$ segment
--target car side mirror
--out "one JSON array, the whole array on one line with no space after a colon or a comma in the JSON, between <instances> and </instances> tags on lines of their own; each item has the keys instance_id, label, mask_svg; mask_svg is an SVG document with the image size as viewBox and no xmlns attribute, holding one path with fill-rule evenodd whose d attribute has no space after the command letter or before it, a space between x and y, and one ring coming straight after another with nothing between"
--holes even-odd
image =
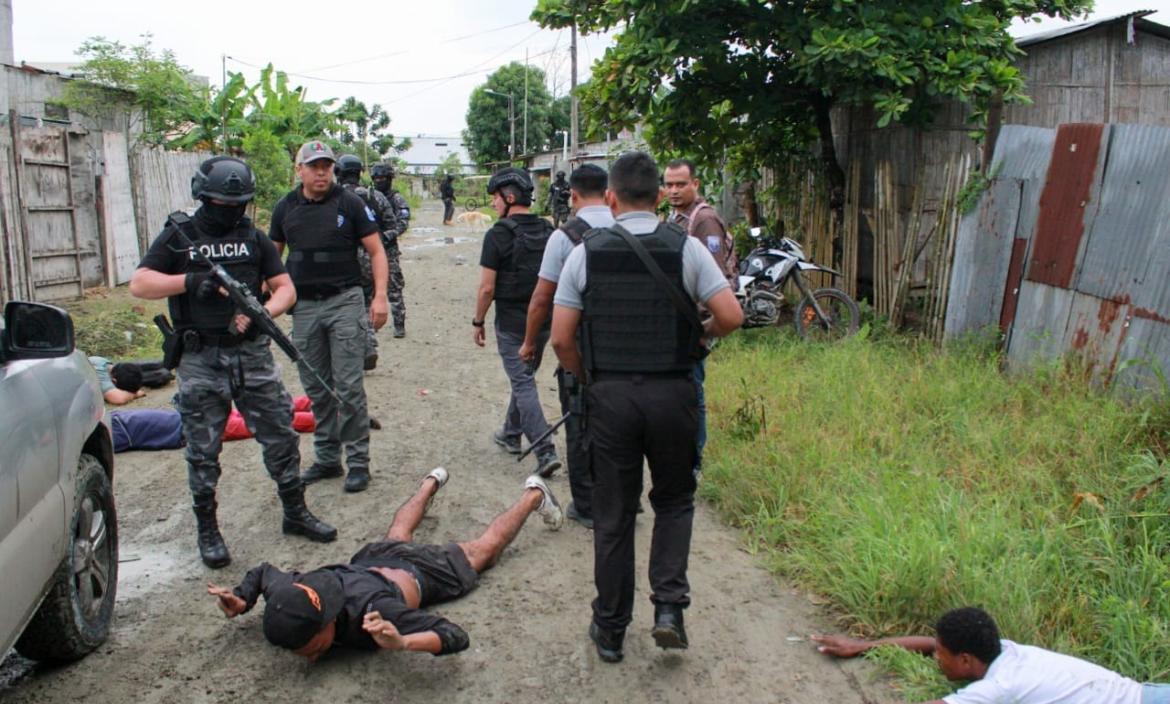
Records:
<instances>
[{"instance_id":1,"label":"car side mirror","mask_svg":"<svg viewBox=\"0 0 1170 704\"><path fill-rule=\"evenodd\" d=\"M5 330L3 336L3 354L5 361L20 359L57 358L70 355L75 350L75 339L73 322L66 311L55 306L31 302L11 301L6 304L4 311Z\"/></svg>"}]
</instances>

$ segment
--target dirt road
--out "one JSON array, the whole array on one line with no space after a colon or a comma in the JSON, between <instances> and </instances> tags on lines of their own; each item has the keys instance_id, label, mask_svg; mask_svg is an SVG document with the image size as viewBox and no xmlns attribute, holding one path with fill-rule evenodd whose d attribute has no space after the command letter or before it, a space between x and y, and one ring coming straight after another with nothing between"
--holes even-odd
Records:
<instances>
[{"instance_id":1,"label":"dirt road","mask_svg":"<svg viewBox=\"0 0 1170 704\"><path fill-rule=\"evenodd\" d=\"M472 537L517 497L534 460L521 467L490 440L507 402L507 385L490 336L485 350L472 345L471 325L481 230L440 227L438 205L425 203L404 243L408 338L393 340L388 327L380 333L382 359L367 381L372 411L385 428L371 434L373 481L365 494L346 495L337 480L312 486L309 507L339 528L339 541L324 546L281 534L278 498L260 462L259 446L250 440L225 444L220 492L221 527L235 559L228 568L212 572L198 561L182 451L119 454L115 485L120 516L121 568L115 626L109 642L82 662L65 668L31 668L10 657L0 698L7 702L225 702L229 701L528 702L831 702L843 704L893 701L864 662L837 663L817 655L806 640L807 633L832 626L805 597L775 580L740 547L739 536L702 505L696 519L690 576L694 603L686 617L692 648L680 653L658 651L648 633L652 613L645 576L651 514L638 517L638 599L622 665L601 664L586 635L592 589L591 532L569 521L560 532L550 532L533 519L472 596L435 609L470 632L470 650L440 659L420 654L335 652L314 665L264 642L258 610L228 622L204 592L208 580L232 586L251 565L265 560L286 568L309 568L345 559L364 543L383 535L392 512L431 467L446 466L452 475L417 534L420 539L435 542ZM548 417L558 416L550 351L539 380ZM140 405L167 405L172 391L154 391ZM280 360L290 389L300 393L295 368ZM552 487L568 503L568 481L558 472ZM301 437L304 467L312 461L311 437Z\"/></svg>"}]
</instances>

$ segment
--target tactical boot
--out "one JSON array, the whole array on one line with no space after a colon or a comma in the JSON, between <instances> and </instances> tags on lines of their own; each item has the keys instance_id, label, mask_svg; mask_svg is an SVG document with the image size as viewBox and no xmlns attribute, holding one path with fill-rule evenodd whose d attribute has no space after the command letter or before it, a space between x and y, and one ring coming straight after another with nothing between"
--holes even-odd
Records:
<instances>
[{"instance_id":1,"label":"tactical boot","mask_svg":"<svg viewBox=\"0 0 1170 704\"><path fill-rule=\"evenodd\" d=\"M214 498L197 498L192 506L197 522L197 543L202 561L209 567L216 569L227 566L231 561L228 549L218 527L216 512L217 505Z\"/></svg>"},{"instance_id":2,"label":"tactical boot","mask_svg":"<svg viewBox=\"0 0 1170 704\"><path fill-rule=\"evenodd\" d=\"M346 477L344 484L344 491L351 493L355 493L363 491L367 488L370 480L370 476L368 467L351 467Z\"/></svg>"},{"instance_id":3,"label":"tactical boot","mask_svg":"<svg viewBox=\"0 0 1170 704\"><path fill-rule=\"evenodd\" d=\"M284 510L282 529L285 534L298 534L316 542L333 542L337 536L337 530L333 527L315 517L307 508L304 501L304 489L302 485L296 485L286 489L282 489L278 491Z\"/></svg>"},{"instance_id":4,"label":"tactical boot","mask_svg":"<svg viewBox=\"0 0 1170 704\"><path fill-rule=\"evenodd\" d=\"M406 333L404 323L395 323L393 337L400 339L405 337Z\"/></svg>"},{"instance_id":5,"label":"tactical boot","mask_svg":"<svg viewBox=\"0 0 1170 704\"><path fill-rule=\"evenodd\" d=\"M684 624L682 607L672 604L655 604L655 623L652 631L652 635L658 647L665 649L685 649L689 646Z\"/></svg>"},{"instance_id":6,"label":"tactical boot","mask_svg":"<svg viewBox=\"0 0 1170 704\"><path fill-rule=\"evenodd\" d=\"M323 479L334 478L342 476L343 470L341 466L328 466L315 462L312 466L301 474L301 482L306 485Z\"/></svg>"},{"instance_id":7,"label":"tactical boot","mask_svg":"<svg viewBox=\"0 0 1170 704\"><path fill-rule=\"evenodd\" d=\"M611 631L603 629L595 623L591 622L589 630L589 636L594 643L598 654L602 661L608 663L619 663L623 658L623 644L625 631Z\"/></svg>"}]
</instances>

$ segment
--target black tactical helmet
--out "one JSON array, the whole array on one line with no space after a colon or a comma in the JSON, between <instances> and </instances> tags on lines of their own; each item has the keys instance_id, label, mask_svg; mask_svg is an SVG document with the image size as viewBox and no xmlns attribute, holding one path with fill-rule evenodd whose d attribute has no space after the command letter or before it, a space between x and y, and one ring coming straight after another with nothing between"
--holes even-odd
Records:
<instances>
[{"instance_id":1,"label":"black tactical helmet","mask_svg":"<svg viewBox=\"0 0 1170 704\"><path fill-rule=\"evenodd\" d=\"M192 177L191 184L192 198L199 200L214 199L232 204L243 204L252 200L255 192L255 178L252 171L245 162L237 158L228 156L217 156L204 161Z\"/></svg>"},{"instance_id":2,"label":"black tactical helmet","mask_svg":"<svg viewBox=\"0 0 1170 704\"><path fill-rule=\"evenodd\" d=\"M393 178L396 174L393 164L379 163L371 166L371 177L375 179L386 178Z\"/></svg>"},{"instance_id":3,"label":"black tactical helmet","mask_svg":"<svg viewBox=\"0 0 1170 704\"><path fill-rule=\"evenodd\" d=\"M556 174L556 178L559 180L563 179L565 176L565 172L563 171L558 171Z\"/></svg>"},{"instance_id":4,"label":"black tactical helmet","mask_svg":"<svg viewBox=\"0 0 1170 704\"><path fill-rule=\"evenodd\" d=\"M525 197L530 197L534 189L533 183L527 171L523 169L512 167L507 167L495 173L489 180L487 187L488 194L495 194L500 188L510 185L518 187Z\"/></svg>"},{"instance_id":5,"label":"black tactical helmet","mask_svg":"<svg viewBox=\"0 0 1170 704\"><path fill-rule=\"evenodd\" d=\"M356 155L346 154L339 157L334 167L336 175L351 174L360 175L364 168L363 162Z\"/></svg>"}]
</instances>

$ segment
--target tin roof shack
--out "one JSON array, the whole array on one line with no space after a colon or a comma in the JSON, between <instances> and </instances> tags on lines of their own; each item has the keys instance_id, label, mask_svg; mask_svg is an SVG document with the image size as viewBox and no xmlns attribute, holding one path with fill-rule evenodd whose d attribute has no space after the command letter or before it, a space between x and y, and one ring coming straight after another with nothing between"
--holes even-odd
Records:
<instances>
[{"instance_id":1,"label":"tin roof shack","mask_svg":"<svg viewBox=\"0 0 1170 704\"><path fill-rule=\"evenodd\" d=\"M954 207L954 179L965 180L965 168L978 166L995 148L996 123L983 146L971 137L967 105L955 101L941 106L930 129L876 128L876 116L870 107L841 107L833 112L836 148L847 178L845 220L838 253L831 252L830 220L823 185L804 171L766 174L762 186L786 182L791 202L777 208L786 226L808 241L810 255L822 262L837 261L844 271L843 289L870 300L880 312L890 313L910 295L930 297L930 290L945 290L949 264L946 242L933 239L954 231L954 218L943 212ZM1054 128L1063 123L1092 122L1128 122L1170 126L1170 28L1146 19L1150 12L1135 12L1019 39L1017 43L1026 54L1018 61L1032 104L1005 106L997 124L1018 124ZM945 308L946 300L934 302Z\"/></svg>"}]
</instances>

